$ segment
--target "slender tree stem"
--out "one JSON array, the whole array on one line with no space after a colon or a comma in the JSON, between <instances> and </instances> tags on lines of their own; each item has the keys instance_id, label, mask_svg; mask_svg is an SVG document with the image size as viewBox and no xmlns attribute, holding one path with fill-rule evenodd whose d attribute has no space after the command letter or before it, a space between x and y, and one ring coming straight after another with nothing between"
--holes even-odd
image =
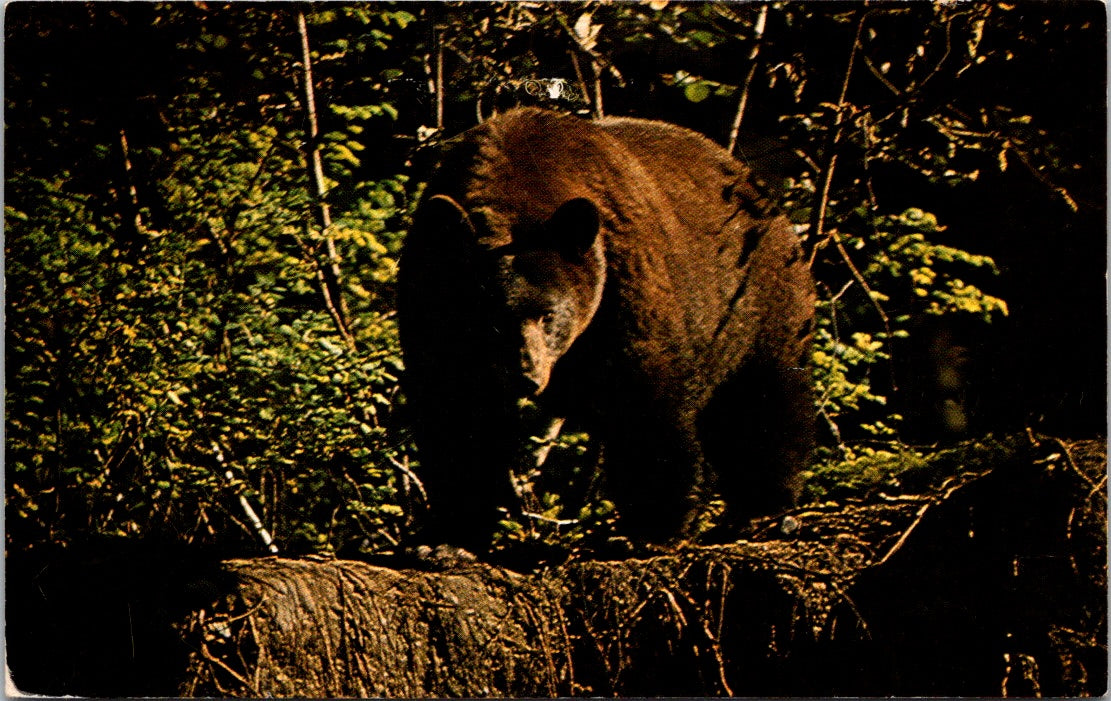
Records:
<instances>
[{"instance_id":1,"label":"slender tree stem","mask_svg":"<svg viewBox=\"0 0 1111 701\"><path fill-rule=\"evenodd\" d=\"M573 47L569 52L573 68L575 72L581 94L584 100L590 105L593 113L593 98L586 83L575 49Z\"/></svg>"},{"instance_id":2,"label":"slender tree stem","mask_svg":"<svg viewBox=\"0 0 1111 701\"><path fill-rule=\"evenodd\" d=\"M598 61L592 60L591 65L593 73L594 93L594 112L595 118L600 118L604 117L602 88L601 79L602 68Z\"/></svg>"},{"instance_id":3,"label":"slender tree stem","mask_svg":"<svg viewBox=\"0 0 1111 701\"><path fill-rule=\"evenodd\" d=\"M133 227L137 235L145 232L145 227L142 220L140 208L130 155L130 151L126 131L122 129L119 132L119 140L121 149L124 172L128 194L128 204L131 210Z\"/></svg>"},{"instance_id":4,"label":"slender tree stem","mask_svg":"<svg viewBox=\"0 0 1111 701\"><path fill-rule=\"evenodd\" d=\"M811 267L818 248L824 244L825 228L825 221L832 181L836 166L839 145L842 134L844 118L847 111L847 93L854 67L867 11L862 8L858 13L859 17L838 99L837 109L831 129L827 147L827 162L823 170L818 203L812 214L810 232L815 244L810 261Z\"/></svg>"},{"instance_id":5,"label":"slender tree stem","mask_svg":"<svg viewBox=\"0 0 1111 701\"><path fill-rule=\"evenodd\" d=\"M585 16L579 21L587 20L584 34L580 35L576 27L572 27L561 13L556 15L560 24L580 50L590 58L593 86L592 112L595 118L604 117L603 98L601 76L604 69L608 69L614 76L620 85L622 78L615 66L593 49L594 40L590 32L589 18ZM585 82L573 47L571 53L572 62L584 94L588 95Z\"/></svg>"},{"instance_id":6,"label":"slender tree stem","mask_svg":"<svg viewBox=\"0 0 1111 701\"><path fill-rule=\"evenodd\" d=\"M823 173L818 204L812 216L810 230L815 241L810 260L810 266L812 267L819 248L831 241L853 277L861 286L882 322L886 333L890 338L891 330L889 318L863 274L853 261L835 228L826 233L825 222L832 182L838 155L838 148L843 132L845 115L848 111L847 94L860 45L863 27L869 12L865 6L859 10L856 29L838 99L837 110L831 130L826 167ZM896 387L893 368L891 377L892 387Z\"/></svg>"},{"instance_id":7,"label":"slender tree stem","mask_svg":"<svg viewBox=\"0 0 1111 701\"><path fill-rule=\"evenodd\" d=\"M297 17L302 51L302 72L301 81L303 85L306 112L308 120L308 137L305 148L310 180L313 184L319 227L325 244L328 261L326 266L317 261L317 274L325 304L344 342L352 350L356 349L354 339L349 330L348 320L349 314L342 294L340 260L331 231L332 223L329 206L326 200L327 189L319 146L319 131L313 83L311 54L306 20L303 12L299 12Z\"/></svg>"},{"instance_id":8,"label":"slender tree stem","mask_svg":"<svg viewBox=\"0 0 1111 701\"><path fill-rule=\"evenodd\" d=\"M436 35L436 43L437 47L435 73L435 82L436 90L435 94L436 102L436 128L442 130L444 125L444 100L443 67L444 52L443 43L443 28L437 28Z\"/></svg>"},{"instance_id":9,"label":"slender tree stem","mask_svg":"<svg viewBox=\"0 0 1111 701\"><path fill-rule=\"evenodd\" d=\"M734 151L739 137L740 127L745 113L752 83L758 67L758 58L767 18L768 5L764 4L761 8L754 27L753 45L749 55L750 66L743 84L737 108L730 132L727 151L732 155Z\"/></svg>"}]
</instances>

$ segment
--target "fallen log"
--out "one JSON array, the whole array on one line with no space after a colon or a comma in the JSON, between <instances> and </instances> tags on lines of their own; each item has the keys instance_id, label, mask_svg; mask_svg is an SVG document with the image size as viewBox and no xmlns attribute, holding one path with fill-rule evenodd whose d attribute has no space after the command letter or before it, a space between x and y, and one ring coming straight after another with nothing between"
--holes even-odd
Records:
<instances>
[{"instance_id":1,"label":"fallen log","mask_svg":"<svg viewBox=\"0 0 1111 701\"><path fill-rule=\"evenodd\" d=\"M1106 454L1103 443L1017 436L966 446L902 479L903 488L859 500L804 506L787 520L766 519L748 540L721 546L694 546L649 557L609 561L580 559L526 575L476 562L441 573L322 558L264 558L215 561L165 550L89 555L46 563L8 559L8 662L14 685L26 692L79 695L302 696L310 697L744 695L869 695L1084 696L1106 692Z\"/></svg>"}]
</instances>

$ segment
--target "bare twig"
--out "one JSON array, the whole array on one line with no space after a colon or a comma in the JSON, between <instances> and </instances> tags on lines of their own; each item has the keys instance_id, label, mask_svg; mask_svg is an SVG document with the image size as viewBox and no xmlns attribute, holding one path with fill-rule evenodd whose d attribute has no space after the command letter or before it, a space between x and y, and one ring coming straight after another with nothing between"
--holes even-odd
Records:
<instances>
[{"instance_id":1,"label":"bare twig","mask_svg":"<svg viewBox=\"0 0 1111 701\"><path fill-rule=\"evenodd\" d=\"M833 176L835 171L839 145L842 135L844 119L848 110L847 93L861 41L863 26L868 14L863 8L857 12L859 17L839 95L834 122L830 129L826 165L823 170L818 205L812 214L810 229L815 241L815 246L810 259L811 268L825 232L825 222Z\"/></svg>"},{"instance_id":2,"label":"bare twig","mask_svg":"<svg viewBox=\"0 0 1111 701\"><path fill-rule=\"evenodd\" d=\"M840 597L840 601L844 603L856 617L857 623L860 627L865 639L871 639L871 634L867 622L852 599L847 594L843 588L836 583L833 579L826 583Z\"/></svg>"},{"instance_id":3,"label":"bare twig","mask_svg":"<svg viewBox=\"0 0 1111 701\"><path fill-rule=\"evenodd\" d=\"M907 92L915 93L919 91L933 78L939 73L942 67L949 57L951 53L953 17L949 17L944 26L945 32L945 49L943 54L926 77L916 84L913 81Z\"/></svg>"},{"instance_id":4,"label":"bare twig","mask_svg":"<svg viewBox=\"0 0 1111 701\"><path fill-rule=\"evenodd\" d=\"M243 676L234 670L223 661L211 653L208 649L206 643L202 641L200 644L200 650L202 655L205 659L221 668L254 694L259 695L258 688ZM216 683L215 677L213 680Z\"/></svg>"},{"instance_id":5,"label":"bare twig","mask_svg":"<svg viewBox=\"0 0 1111 701\"><path fill-rule=\"evenodd\" d=\"M1064 204L1073 212L1079 211L1079 206L1067 189L1054 183L1030 161L1028 155L1011 140L1007 140L1004 145L1005 150L1009 151L1018 157L1019 161L1035 179L1061 199Z\"/></svg>"},{"instance_id":6,"label":"bare twig","mask_svg":"<svg viewBox=\"0 0 1111 701\"><path fill-rule=\"evenodd\" d=\"M830 229L830 237L844 262L857 282L863 289L882 320L886 333L890 338L891 330L888 315L879 303L877 296L853 261L840 238L836 229Z\"/></svg>"},{"instance_id":7,"label":"bare twig","mask_svg":"<svg viewBox=\"0 0 1111 701\"><path fill-rule=\"evenodd\" d=\"M579 523L579 519L559 519L532 512L524 511L526 512L522 512L522 516L538 521L552 524L558 526L564 526L573 525Z\"/></svg>"},{"instance_id":8,"label":"bare twig","mask_svg":"<svg viewBox=\"0 0 1111 701\"><path fill-rule=\"evenodd\" d=\"M416 487L425 503L427 503L427 494L424 486L420 479L412 471L408 465L408 456L405 456L404 463L391 456L387 456L391 464L400 471L407 482L412 482Z\"/></svg>"},{"instance_id":9,"label":"bare twig","mask_svg":"<svg viewBox=\"0 0 1111 701\"><path fill-rule=\"evenodd\" d=\"M542 467L556 441L565 422L564 418L558 418L551 421L548 426L538 445L532 452L534 459L534 467L538 468Z\"/></svg>"},{"instance_id":10,"label":"bare twig","mask_svg":"<svg viewBox=\"0 0 1111 701\"><path fill-rule=\"evenodd\" d=\"M252 525L254 533L260 538L270 553L277 554L279 550L270 533L264 525L244 493L240 492L237 498L243 511ZM227 468L224 475L230 485L234 479L233 471L227 466L224 454L218 443L212 440L212 448L217 461L221 466Z\"/></svg>"},{"instance_id":11,"label":"bare twig","mask_svg":"<svg viewBox=\"0 0 1111 701\"><path fill-rule=\"evenodd\" d=\"M1106 483L1106 474L1098 484L1092 480L1079 466L1073 457L1068 444L1064 441L1058 438L1051 438L1061 449L1063 455L1072 471L1085 482L1091 488L1093 492L1100 491Z\"/></svg>"},{"instance_id":12,"label":"bare twig","mask_svg":"<svg viewBox=\"0 0 1111 701\"><path fill-rule=\"evenodd\" d=\"M884 564L900 550L921 522L928 511L933 507L945 502L957 491L966 486L967 481L958 476L951 478L942 484L937 496L924 504L917 510L913 522L905 529L896 542L880 559L869 566L877 568Z\"/></svg>"},{"instance_id":13,"label":"bare twig","mask_svg":"<svg viewBox=\"0 0 1111 701\"><path fill-rule=\"evenodd\" d=\"M443 129L444 123L444 95L443 72L444 51L443 28L437 28L436 37L436 45L437 49L436 56L435 79L436 121L436 129Z\"/></svg>"},{"instance_id":14,"label":"bare twig","mask_svg":"<svg viewBox=\"0 0 1111 701\"><path fill-rule=\"evenodd\" d=\"M759 64L757 60L761 45L767 18L768 4L763 4L760 9L754 28L753 43L748 58L750 64L749 69L743 84L737 108L730 132L727 149L731 155L735 151L741 125L746 108L752 82L757 71Z\"/></svg>"},{"instance_id":15,"label":"bare twig","mask_svg":"<svg viewBox=\"0 0 1111 701\"><path fill-rule=\"evenodd\" d=\"M125 130L121 129L119 133L119 139L128 194L128 204L132 212L132 223L137 234L141 234L146 232L141 216L140 207L133 172L128 141Z\"/></svg>"},{"instance_id":16,"label":"bare twig","mask_svg":"<svg viewBox=\"0 0 1111 701\"><path fill-rule=\"evenodd\" d=\"M881 319L886 333L890 337L891 331L889 317L879 302L878 298L849 254L835 228L831 228L827 233L825 229L830 193L838 155L838 146L843 135L845 114L850 111L847 102L847 94L859 49L864 24L870 12L861 7L853 41L839 95L836 112L831 130L826 165L823 171L818 204L813 213L810 227L815 243L811 253L809 264L812 268L819 249L828 242L832 242L855 280L859 283Z\"/></svg>"},{"instance_id":17,"label":"bare twig","mask_svg":"<svg viewBox=\"0 0 1111 701\"><path fill-rule=\"evenodd\" d=\"M727 696L731 697L735 695L727 679L724 661L721 648L725 618L725 605L731 585L730 577L731 569L727 564L722 564L722 578L721 591L716 619L716 635L711 636L713 652L717 663L720 683ZM706 631L709 636L708 627ZM706 577L709 579L709 572Z\"/></svg>"},{"instance_id":18,"label":"bare twig","mask_svg":"<svg viewBox=\"0 0 1111 701\"><path fill-rule=\"evenodd\" d=\"M931 501L920 507L916 513L914 521L905 529L896 542L883 556L882 558L872 565L878 567L885 563L896 553L901 549L907 540L922 520L926 513L935 503Z\"/></svg>"},{"instance_id":19,"label":"bare twig","mask_svg":"<svg viewBox=\"0 0 1111 701\"><path fill-rule=\"evenodd\" d=\"M890 92L899 97L903 96L903 91L893 84L875 65L871 58L866 55L863 58L865 65L876 79L880 81Z\"/></svg>"}]
</instances>

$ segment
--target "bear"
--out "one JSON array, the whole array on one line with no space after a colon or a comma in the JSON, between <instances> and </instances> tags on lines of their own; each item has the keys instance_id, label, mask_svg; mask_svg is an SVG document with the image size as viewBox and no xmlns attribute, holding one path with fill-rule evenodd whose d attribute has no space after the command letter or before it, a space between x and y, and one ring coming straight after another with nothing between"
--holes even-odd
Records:
<instances>
[{"instance_id":1,"label":"bear","mask_svg":"<svg viewBox=\"0 0 1111 701\"><path fill-rule=\"evenodd\" d=\"M445 144L439 167L429 180L402 248L398 282L398 322L405 369L403 383L430 513L420 537L479 553L489 546L499 507L515 503L510 473L523 453L521 400L530 400L552 419L572 418L599 442L606 493L617 506L622 534L635 543L672 545L691 536L695 518L709 495L718 493L727 505L725 523L736 525L792 506L797 500L799 468L812 448L815 415L809 361L816 291L797 233L754 183L749 170L707 138L676 125L637 118L606 117L596 121L536 108L517 108L489 119Z\"/></svg>"}]
</instances>

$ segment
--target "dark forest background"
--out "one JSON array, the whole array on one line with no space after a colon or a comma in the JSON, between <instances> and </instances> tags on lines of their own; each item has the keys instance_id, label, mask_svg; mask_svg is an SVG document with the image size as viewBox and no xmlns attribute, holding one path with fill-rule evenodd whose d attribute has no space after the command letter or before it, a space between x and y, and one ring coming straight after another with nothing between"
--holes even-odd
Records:
<instances>
[{"instance_id":1,"label":"dark forest background","mask_svg":"<svg viewBox=\"0 0 1111 701\"><path fill-rule=\"evenodd\" d=\"M5 413L6 547L9 553L117 535L259 553L263 528L284 552L379 553L395 550L422 513L418 463L407 434L393 296L399 249L440 142L515 104L536 104L589 116L628 115L667 120L703 132L755 169L802 235L821 291L814 368L823 443L808 474L808 497L822 499L890 481L945 442L1027 427L1063 436L1092 437L1105 433L1106 12L1103 3L682 3L660 2L267 4L183 3L12 3L5 7ZM570 434L557 444L551 474L535 480L527 519L511 504L499 539L572 545L608 531L615 516L591 477L589 436Z\"/></svg>"}]
</instances>

